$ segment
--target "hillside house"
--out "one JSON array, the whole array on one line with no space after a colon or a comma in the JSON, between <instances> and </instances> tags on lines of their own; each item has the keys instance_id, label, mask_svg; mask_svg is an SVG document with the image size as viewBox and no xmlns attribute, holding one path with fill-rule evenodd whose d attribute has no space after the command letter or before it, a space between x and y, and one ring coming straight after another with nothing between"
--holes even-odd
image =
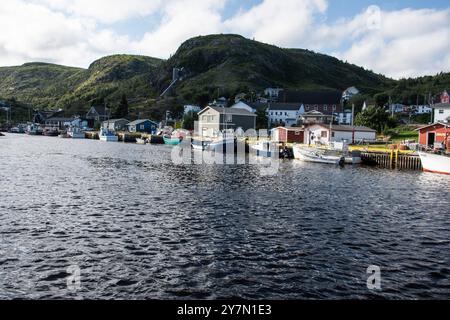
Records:
<instances>
[{"instance_id":1,"label":"hillside house","mask_svg":"<svg viewBox=\"0 0 450 320\"><path fill-rule=\"evenodd\" d=\"M256 129L256 115L253 113L243 109L233 108L223 108L215 106L208 106L199 113L198 128L196 128L197 134L209 137L214 136L226 129L236 130L240 128L245 131L249 129Z\"/></svg>"},{"instance_id":2,"label":"hillside house","mask_svg":"<svg viewBox=\"0 0 450 320\"><path fill-rule=\"evenodd\" d=\"M302 103L270 103L268 105L267 114L269 121L271 125L279 125L289 127L291 127L297 124L299 119L299 116L305 113L305 109Z\"/></svg>"},{"instance_id":3,"label":"hillside house","mask_svg":"<svg viewBox=\"0 0 450 320\"><path fill-rule=\"evenodd\" d=\"M127 125L131 122L125 119L112 119L110 120L105 121L102 123L102 127L111 131L126 131L127 129Z\"/></svg>"},{"instance_id":4,"label":"hillside house","mask_svg":"<svg viewBox=\"0 0 450 320\"><path fill-rule=\"evenodd\" d=\"M197 113L201 111L201 107L200 106L192 105L185 105L184 108L184 115L186 115L190 113Z\"/></svg>"},{"instance_id":5,"label":"hillside house","mask_svg":"<svg viewBox=\"0 0 450 320\"><path fill-rule=\"evenodd\" d=\"M155 134L158 128L158 123L155 122L148 119L141 119L143 120L138 120L128 123L127 126L129 132L135 133L139 132L140 133L146 133Z\"/></svg>"},{"instance_id":6,"label":"hillside house","mask_svg":"<svg viewBox=\"0 0 450 320\"><path fill-rule=\"evenodd\" d=\"M280 93L279 102L300 104L304 106L305 112L312 111L318 111L324 114L330 115L344 111L341 104L342 92L336 91L301 91L287 90Z\"/></svg>"},{"instance_id":7,"label":"hillside house","mask_svg":"<svg viewBox=\"0 0 450 320\"><path fill-rule=\"evenodd\" d=\"M108 120L110 116L110 111L104 106L92 106L86 115L86 119L89 120L100 122L102 122Z\"/></svg>"}]
</instances>

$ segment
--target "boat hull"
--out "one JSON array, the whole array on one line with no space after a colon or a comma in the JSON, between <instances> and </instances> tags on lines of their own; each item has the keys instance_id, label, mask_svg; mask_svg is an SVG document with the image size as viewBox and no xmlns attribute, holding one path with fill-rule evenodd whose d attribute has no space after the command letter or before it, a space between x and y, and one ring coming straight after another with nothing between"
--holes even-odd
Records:
<instances>
[{"instance_id":1,"label":"boat hull","mask_svg":"<svg viewBox=\"0 0 450 320\"><path fill-rule=\"evenodd\" d=\"M85 139L85 134L83 133L70 133L68 134L70 138L75 139Z\"/></svg>"},{"instance_id":2,"label":"boat hull","mask_svg":"<svg viewBox=\"0 0 450 320\"><path fill-rule=\"evenodd\" d=\"M322 164L340 165L345 164L345 158L343 157L331 156L327 156L318 154L314 154L314 152L310 152L308 151L302 150L299 148L294 147L294 158L305 162L321 163Z\"/></svg>"},{"instance_id":3,"label":"boat hull","mask_svg":"<svg viewBox=\"0 0 450 320\"><path fill-rule=\"evenodd\" d=\"M450 175L450 157L448 156L433 154L431 153L419 152L419 155L421 159L423 170L426 172L428 172L440 174L445 174Z\"/></svg>"},{"instance_id":4,"label":"boat hull","mask_svg":"<svg viewBox=\"0 0 450 320\"><path fill-rule=\"evenodd\" d=\"M218 153L234 152L236 144L234 139L232 140L223 140L210 143L207 149L211 151L220 152Z\"/></svg>"},{"instance_id":5,"label":"boat hull","mask_svg":"<svg viewBox=\"0 0 450 320\"><path fill-rule=\"evenodd\" d=\"M180 144L182 140L181 138L172 138L164 137L164 142L166 145L175 146Z\"/></svg>"},{"instance_id":6,"label":"boat hull","mask_svg":"<svg viewBox=\"0 0 450 320\"><path fill-rule=\"evenodd\" d=\"M118 142L118 137L116 136L101 136L99 137L100 141L107 142Z\"/></svg>"}]
</instances>

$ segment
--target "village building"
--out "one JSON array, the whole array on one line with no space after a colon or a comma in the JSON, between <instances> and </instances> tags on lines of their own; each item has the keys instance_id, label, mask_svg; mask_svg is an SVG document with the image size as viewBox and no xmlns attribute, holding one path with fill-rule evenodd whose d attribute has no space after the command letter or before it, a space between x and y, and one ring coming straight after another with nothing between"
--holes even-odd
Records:
<instances>
[{"instance_id":1,"label":"village building","mask_svg":"<svg viewBox=\"0 0 450 320\"><path fill-rule=\"evenodd\" d=\"M376 130L367 127L361 126L335 125L313 124L314 125L307 126L305 130L305 143L308 144L313 143L317 143L326 144L330 142L345 142L352 143L367 142L371 142L376 141Z\"/></svg>"},{"instance_id":2,"label":"village building","mask_svg":"<svg viewBox=\"0 0 450 320\"><path fill-rule=\"evenodd\" d=\"M433 105L434 113L434 121L435 123L439 122L443 122L450 123L450 103L446 102L442 103L440 103Z\"/></svg>"},{"instance_id":3,"label":"village building","mask_svg":"<svg viewBox=\"0 0 450 320\"><path fill-rule=\"evenodd\" d=\"M35 112L32 119L32 122L36 124L43 124L45 125L47 119L59 117L57 118L64 118L64 111L60 109L58 110L40 110Z\"/></svg>"},{"instance_id":4,"label":"village building","mask_svg":"<svg viewBox=\"0 0 450 320\"><path fill-rule=\"evenodd\" d=\"M293 128L279 127L271 130L271 140L276 142L287 143L296 143L303 144L304 142L304 129L302 128Z\"/></svg>"},{"instance_id":5,"label":"village building","mask_svg":"<svg viewBox=\"0 0 450 320\"><path fill-rule=\"evenodd\" d=\"M334 120L334 116L332 115L327 115L322 113L318 111L313 110L304 113L300 115L299 119L299 123L303 125L320 124L329 124L333 122Z\"/></svg>"},{"instance_id":6,"label":"village building","mask_svg":"<svg viewBox=\"0 0 450 320\"><path fill-rule=\"evenodd\" d=\"M267 115L271 126L278 125L289 127L291 127L298 124L299 116L305 113L305 109L302 103L271 103L268 104Z\"/></svg>"},{"instance_id":7,"label":"village building","mask_svg":"<svg viewBox=\"0 0 450 320\"><path fill-rule=\"evenodd\" d=\"M351 125L353 122L353 114L351 110L345 110L345 111L338 113L335 114L335 119L338 124L349 125Z\"/></svg>"},{"instance_id":8,"label":"village building","mask_svg":"<svg viewBox=\"0 0 450 320\"><path fill-rule=\"evenodd\" d=\"M236 130L240 128L245 131L256 128L256 115L248 110L236 108L223 108L215 106L208 106L199 113L198 128L196 128L197 133L206 136L214 136L226 129Z\"/></svg>"},{"instance_id":9,"label":"village building","mask_svg":"<svg viewBox=\"0 0 450 320\"><path fill-rule=\"evenodd\" d=\"M138 120L128 123L127 126L129 132L135 133L139 132L140 133L146 133L155 134L158 128L158 123L155 122L148 119L140 119L142 120Z\"/></svg>"},{"instance_id":10,"label":"village building","mask_svg":"<svg viewBox=\"0 0 450 320\"><path fill-rule=\"evenodd\" d=\"M74 118L56 117L50 117L45 120L45 124L44 122L46 128L53 128L64 129L71 126L73 121L75 120Z\"/></svg>"},{"instance_id":11,"label":"village building","mask_svg":"<svg viewBox=\"0 0 450 320\"><path fill-rule=\"evenodd\" d=\"M342 92L336 91L306 91L284 90L280 94L279 102L288 103L296 103L304 106L305 112L312 111L318 111L324 114L330 115L344 111L341 104Z\"/></svg>"},{"instance_id":12,"label":"village building","mask_svg":"<svg viewBox=\"0 0 450 320\"><path fill-rule=\"evenodd\" d=\"M450 123L444 123L441 122L437 123L431 124L418 129L417 130L419 133L419 145L426 146L435 149L445 149L442 147L446 146L450 150Z\"/></svg>"},{"instance_id":13,"label":"village building","mask_svg":"<svg viewBox=\"0 0 450 320\"><path fill-rule=\"evenodd\" d=\"M278 99L280 94L284 89L280 88L266 88L264 91L264 96L269 98L270 99Z\"/></svg>"},{"instance_id":14,"label":"village building","mask_svg":"<svg viewBox=\"0 0 450 320\"><path fill-rule=\"evenodd\" d=\"M92 106L86 115L86 119L89 120L100 122L102 122L108 120L110 116L109 114L109 110L104 106Z\"/></svg>"},{"instance_id":15,"label":"village building","mask_svg":"<svg viewBox=\"0 0 450 320\"><path fill-rule=\"evenodd\" d=\"M126 131L127 129L127 125L131 122L125 119L112 119L110 120L105 121L102 123L102 127L111 131Z\"/></svg>"}]
</instances>

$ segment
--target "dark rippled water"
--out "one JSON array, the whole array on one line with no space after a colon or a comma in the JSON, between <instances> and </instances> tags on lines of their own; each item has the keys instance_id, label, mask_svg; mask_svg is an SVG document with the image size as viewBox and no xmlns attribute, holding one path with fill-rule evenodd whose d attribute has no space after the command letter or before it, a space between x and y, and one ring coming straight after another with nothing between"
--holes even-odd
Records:
<instances>
[{"instance_id":1,"label":"dark rippled water","mask_svg":"<svg viewBox=\"0 0 450 320\"><path fill-rule=\"evenodd\" d=\"M372 298L402 299L411 298L450 298L450 177L430 174L347 167L343 169L294 161L282 161L279 174L261 177L259 168L253 165L229 166L172 166L169 147L149 146L9 135L0 139L0 299L18 298L153 299L165 298L202 299L231 298L311 299ZM382 291L369 291L366 285L368 265L380 265L382 274ZM81 267L81 290L76 294L67 290L67 268L70 264Z\"/></svg>"}]
</instances>

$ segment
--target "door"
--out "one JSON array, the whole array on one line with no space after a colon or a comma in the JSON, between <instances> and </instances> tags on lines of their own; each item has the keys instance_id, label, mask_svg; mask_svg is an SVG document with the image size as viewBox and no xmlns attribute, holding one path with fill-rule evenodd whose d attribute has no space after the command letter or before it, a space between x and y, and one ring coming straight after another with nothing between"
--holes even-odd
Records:
<instances>
[{"instance_id":1,"label":"door","mask_svg":"<svg viewBox=\"0 0 450 320\"><path fill-rule=\"evenodd\" d=\"M435 142L436 134L434 132L430 132L429 134L428 132L428 146L434 146Z\"/></svg>"}]
</instances>

